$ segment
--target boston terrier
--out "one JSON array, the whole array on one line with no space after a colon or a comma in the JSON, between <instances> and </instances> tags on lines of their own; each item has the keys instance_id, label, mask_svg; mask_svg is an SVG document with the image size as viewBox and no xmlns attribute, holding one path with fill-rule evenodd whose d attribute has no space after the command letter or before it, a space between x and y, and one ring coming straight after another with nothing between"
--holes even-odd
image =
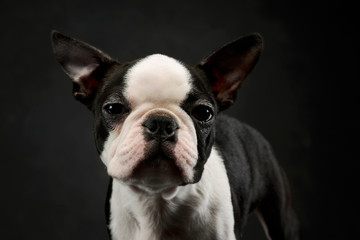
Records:
<instances>
[{"instance_id":1,"label":"boston terrier","mask_svg":"<svg viewBox=\"0 0 360 240\"><path fill-rule=\"evenodd\" d=\"M249 126L221 113L235 102L237 90L257 62L263 46L262 37L256 33L245 36L222 47L204 59L197 66L190 66L171 57L160 54L151 55L129 62L119 62L100 50L86 43L53 31L51 35L54 54L65 72L73 80L73 94L76 99L88 107L94 115L94 131L97 150L110 178L107 206L107 220L110 239L118 240L238 240L243 238L244 228L250 212L256 212L263 226L268 239L279 240L299 240L298 221L292 208L289 185L284 173L276 161L270 145L261 134Z\"/></svg>"}]
</instances>

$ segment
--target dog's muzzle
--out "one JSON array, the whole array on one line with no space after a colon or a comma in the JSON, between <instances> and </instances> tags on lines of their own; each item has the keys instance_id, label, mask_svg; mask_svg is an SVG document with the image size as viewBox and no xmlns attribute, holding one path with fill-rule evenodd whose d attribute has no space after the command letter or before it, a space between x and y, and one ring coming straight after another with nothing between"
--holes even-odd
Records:
<instances>
[{"instance_id":1,"label":"dog's muzzle","mask_svg":"<svg viewBox=\"0 0 360 240\"><path fill-rule=\"evenodd\" d=\"M130 115L119 129L111 133L105 145L105 150L102 155L102 159L107 166L109 175L123 182L149 192L156 192L191 182L194 174L194 167L198 158L196 132L194 128L193 123L187 114L181 112L181 109L170 110L163 108L157 108L144 111L135 111Z\"/></svg>"},{"instance_id":2,"label":"dog's muzzle","mask_svg":"<svg viewBox=\"0 0 360 240\"><path fill-rule=\"evenodd\" d=\"M135 168L129 180L132 185L147 192L161 192L167 189L176 187L182 183L182 173L179 167L176 163L176 158L174 154L175 146L178 140L178 132L179 126L174 118L167 114L163 113L156 113L147 117L147 118L142 124L145 143L145 157Z\"/></svg>"}]
</instances>

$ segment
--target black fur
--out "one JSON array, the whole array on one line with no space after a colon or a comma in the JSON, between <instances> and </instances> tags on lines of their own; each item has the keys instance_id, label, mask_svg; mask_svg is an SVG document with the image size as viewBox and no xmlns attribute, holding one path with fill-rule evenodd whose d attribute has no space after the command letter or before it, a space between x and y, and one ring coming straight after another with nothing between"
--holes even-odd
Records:
<instances>
[{"instance_id":1,"label":"black fur","mask_svg":"<svg viewBox=\"0 0 360 240\"><path fill-rule=\"evenodd\" d=\"M230 182L234 210L235 226L235 231L237 239L241 239L243 230L249 213L256 209L261 214L267 226L272 239L289 239L294 240L299 239L298 224L297 219L291 205L290 191L286 177L277 162L275 158L270 145L261 134L249 126L225 115L220 115L216 122L216 132L215 145L222 155Z\"/></svg>"}]
</instances>

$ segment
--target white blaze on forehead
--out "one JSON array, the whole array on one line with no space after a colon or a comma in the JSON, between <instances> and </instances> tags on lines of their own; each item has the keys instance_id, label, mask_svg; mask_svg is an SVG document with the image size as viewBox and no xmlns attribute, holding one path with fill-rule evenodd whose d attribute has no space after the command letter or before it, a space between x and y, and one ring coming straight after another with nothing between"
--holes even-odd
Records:
<instances>
[{"instance_id":1,"label":"white blaze on forehead","mask_svg":"<svg viewBox=\"0 0 360 240\"><path fill-rule=\"evenodd\" d=\"M127 83L125 93L125 95L130 102L135 105L141 104L145 102L164 103L179 103L185 99L191 88L190 79L191 81L191 75L184 65L182 65L179 61L161 54L153 54L141 60L132 67L128 72L125 77Z\"/></svg>"}]
</instances>

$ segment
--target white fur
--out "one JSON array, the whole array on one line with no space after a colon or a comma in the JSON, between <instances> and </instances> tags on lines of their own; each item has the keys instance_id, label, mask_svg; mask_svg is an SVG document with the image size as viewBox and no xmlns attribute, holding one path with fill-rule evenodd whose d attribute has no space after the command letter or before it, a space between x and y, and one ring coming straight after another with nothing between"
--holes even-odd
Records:
<instances>
[{"instance_id":1,"label":"white fur","mask_svg":"<svg viewBox=\"0 0 360 240\"><path fill-rule=\"evenodd\" d=\"M126 97L134 107L135 107L143 103L172 103L177 104L184 100L191 88L191 75L187 69L182 64L176 60L167 56L159 54L153 54L141 60L132 67L128 72L125 77L127 84L125 94Z\"/></svg>"},{"instance_id":2,"label":"white fur","mask_svg":"<svg viewBox=\"0 0 360 240\"><path fill-rule=\"evenodd\" d=\"M180 187L176 196L169 200L162 198L160 194L151 195L144 193L137 193L128 186L117 180L113 180L113 187L112 196L110 200L111 207L110 226L112 236L114 240L157 240L161 239L164 228L172 219L182 220L183 224L177 226L179 233L186 234L181 237L188 236L184 240L196 239L199 240L206 240L209 232L214 239L225 240L235 240L234 227L234 221L229 182L223 160L214 148L206 164L203 175L200 181L196 184L192 184ZM192 211L191 214L186 215L183 211L178 211L184 204L188 204ZM172 236L166 240L179 239L180 236ZM211 207L216 207L217 211L211 211Z\"/></svg>"}]
</instances>

